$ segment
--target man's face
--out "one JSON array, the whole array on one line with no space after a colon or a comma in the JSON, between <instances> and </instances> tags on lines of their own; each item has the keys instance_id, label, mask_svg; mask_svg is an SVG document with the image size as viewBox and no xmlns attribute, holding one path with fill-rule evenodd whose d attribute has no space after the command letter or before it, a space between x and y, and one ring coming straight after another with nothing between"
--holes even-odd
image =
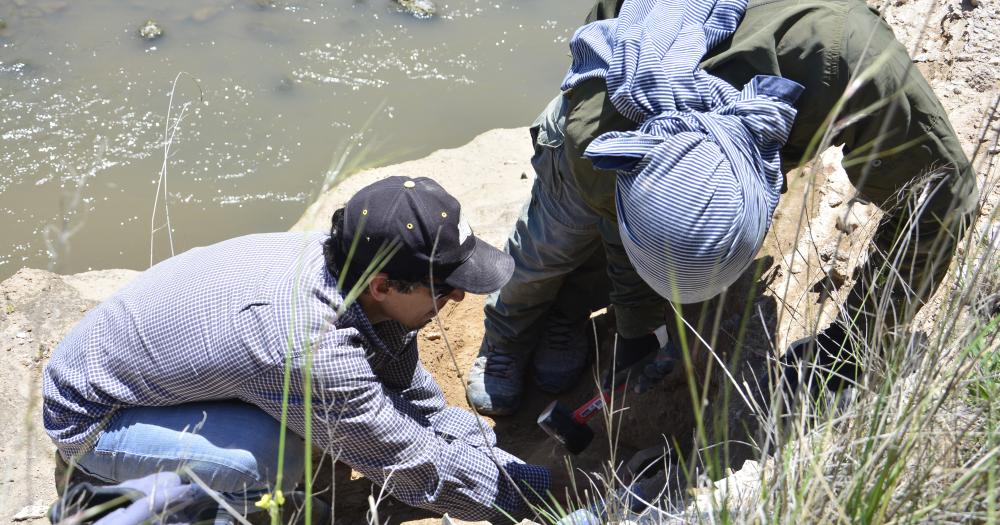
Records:
<instances>
[{"instance_id":1,"label":"man's face","mask_svg":"<svg viewBox=\"0 0 1000 525\"><path fill-rule=\"evenodd\" d=\"M465 291L458 289L454 289L442 294L440 289L436 288L434 290L439 297L435 298L429 286L423 285L418 285L409 292L402 292L390 287L385 294L385 298L381 303L382 311L385 316L396 321L411 330L419 329L428 324L433 318L436 312L443 308L450 301L458 302L464 299Z\"/></svg>"}]
</instances>

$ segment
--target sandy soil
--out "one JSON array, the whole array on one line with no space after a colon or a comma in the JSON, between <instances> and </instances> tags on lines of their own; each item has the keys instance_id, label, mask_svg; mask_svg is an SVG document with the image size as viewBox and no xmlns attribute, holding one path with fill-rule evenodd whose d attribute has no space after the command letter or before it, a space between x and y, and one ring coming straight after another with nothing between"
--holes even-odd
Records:
<instances>
[{"instance_id":1,"label":"sandy soil","mask_svg":"<svg viewBox=\"0 0 1000 525\"><path fill-rule=\"evenodd\" d=\"M822 292L835 296L850 287L850 270L864 253L861 233L870 229L873 209L852 205L853 191L837 168L837 151L828 151L815 180L799 174L789 174L790 192L783 197L767 242L759 257L759 279L749 274L731 289L728 300L715 301L702 311L685 311L685 317L697 328L700 319L720 322L722 337L713 343L714 357L701 344L695 347L693 362L698 386L722 395L718 359L725 361L739 354L736 376L747 379L762 370L767 357L807 331L801 320L814 315ZM0 399L13 431L0 445L0 520L8 520L21 511L40 524L39 511L55 499L52 481L52 447L41 429L39 373L52 348L86 311L136 275L132 271L112 270L67 276L26 269L0 284L4 304L0 313ZM1000 121L989 113L1000 80L1000 15L994 0L964 1L898 0L884 12L943 102L968 153L974 155L981 175L995 162ZM351 177L310 207L293 230L326 230L330 213L358 188L378 178L397 174L434 177L460 200L476 233L500 247L527 197L533 180L527 129L489 131L462 148L438 151L424 159L372 170ZM482 340L482 297L472 296L443 310L439 325L426 328L420 338L422 359L438 380L450 403L465 407L464 376ZM631 399L618 424L619 457L667 439L688 443L693 423L688 384L677 378L666 380L653 394ZM530 390L519 416L497 419L495 426L502 447L531 461L556 466L562 465L562 452L533 421L551 398ZM338 522L359 522L370 486L362 479L339 484ZM574 464L586 469L597 468L608 452L608 439L597 423L598 439ZM392 502L383 505L380 516L394 522L428 518ZM559 398L573 406L594 392L592 380ZM850 211L857 216L858 233L844 237L835 226ZM745 419L746 409L736 402L727 414L708 414L720 421L736 422ZM987 188L983 218L1000 202L998 189ZM729 336L743 323L748 330L743 347L737 350ZM798 216L802 203L807 203L809 236L800 230ZM607 335L608 320L598 316L598 334ZM734 465L742 464L741 451L734 451ZM606 337L598 345L606 352Z\"/></svg>"}]
</instances>

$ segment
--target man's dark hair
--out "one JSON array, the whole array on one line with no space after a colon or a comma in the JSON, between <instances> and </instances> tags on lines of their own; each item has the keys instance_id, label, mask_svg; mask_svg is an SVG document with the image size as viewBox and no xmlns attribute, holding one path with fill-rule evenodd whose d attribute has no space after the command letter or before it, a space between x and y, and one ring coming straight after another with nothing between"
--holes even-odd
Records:
<instances>
[{"instance_id":1,"label":"man's dark hair","mask_svg":"<svg viewBox=\"0 0 1000 525\"><path fill-rule=\"evenodd\" d=\"M332 214L330 236L324 243L323 250L327 271L335 278L339 278L341 271L347 261L350 248L350 241L344 238L344 208L339 208ZM370 261L353 261L348 267L347 273L344 277L343 290L345 292L352 289L360 280ZM394 279L387 279L387 285L401 293L410 293L419 283Z\"/></svg>"},{"instance_id":2,"label":"man's dark hair","mask_svg":"<svg viewBox=\"0 0 1000 525\"><path fill-rule=\"evenodd\" d=\"M332 214L330 236L324 243L323 250L327 271L336 279L339 275L339 270L342 266L342 262L339 258L339 247L341 240L343 230L344 214L344 208L339 208Z\"/></svg>"}]
</instances>

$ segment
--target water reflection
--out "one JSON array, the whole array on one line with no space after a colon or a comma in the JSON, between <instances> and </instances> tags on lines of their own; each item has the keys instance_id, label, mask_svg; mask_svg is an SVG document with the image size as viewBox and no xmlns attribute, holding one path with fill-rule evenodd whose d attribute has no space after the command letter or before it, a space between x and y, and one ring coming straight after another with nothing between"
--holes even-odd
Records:
<instances>
[{"instance_id":1,"label":"water reflection","mask_svg":"<svg viewBox=\"0 0 1000 525\"><path fill-rule=\"evenodd\" d=\"M319 191L329 175L418 157L442 147L453 147L490 128L526 125L552 96L567 65L566 41L589 5L567 0L509 2L464 0L438 4L438 17L417 21L388 0L270 2L254 0L93 0L85 3L56 0L6 0L0 3L0 17L8 26L0 31L0 208L5 225L0 234L0 279L27 265L70 272L109 267L145 268L149 262L151 231L156 231L155 260L168 255L162 187L165 182L174 244L178 251L247 232L286 230ZM148 18L159 22L164 35L148 42L139 38L138 29ZM151 222L158 183L161 189L156 219Z\"/></svg>"}]
</instances>

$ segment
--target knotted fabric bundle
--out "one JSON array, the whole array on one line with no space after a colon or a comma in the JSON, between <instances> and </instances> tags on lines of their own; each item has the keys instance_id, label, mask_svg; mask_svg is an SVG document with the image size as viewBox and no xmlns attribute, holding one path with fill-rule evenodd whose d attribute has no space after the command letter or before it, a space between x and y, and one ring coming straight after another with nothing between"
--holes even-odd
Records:
<instances>
[{"instance_id":1,"label":"knotted fabric bundle","mask_svg":"<svg viewBox=\"0 0 1000 525\"><path fill-rule=\"evenodd\" d=\"M746 270L764 241L782 186L779 152L788 137L796 112L792 105L804 89L798 83L776 76L756 76L741 91L698 67L701 58L716 45L733 34L746 7L745 0L625 0L618 18L594 22L579 28L570 43L573 63L561 87L565 91L590 78L604 78L611 103L622 115L640 124L635 132L609 132L597 137L584 152L597 168L617 171L616 204L622 242L639 275L660 295L677 303L703 302L721 292Z\"/></svg>"}]
</instances>

